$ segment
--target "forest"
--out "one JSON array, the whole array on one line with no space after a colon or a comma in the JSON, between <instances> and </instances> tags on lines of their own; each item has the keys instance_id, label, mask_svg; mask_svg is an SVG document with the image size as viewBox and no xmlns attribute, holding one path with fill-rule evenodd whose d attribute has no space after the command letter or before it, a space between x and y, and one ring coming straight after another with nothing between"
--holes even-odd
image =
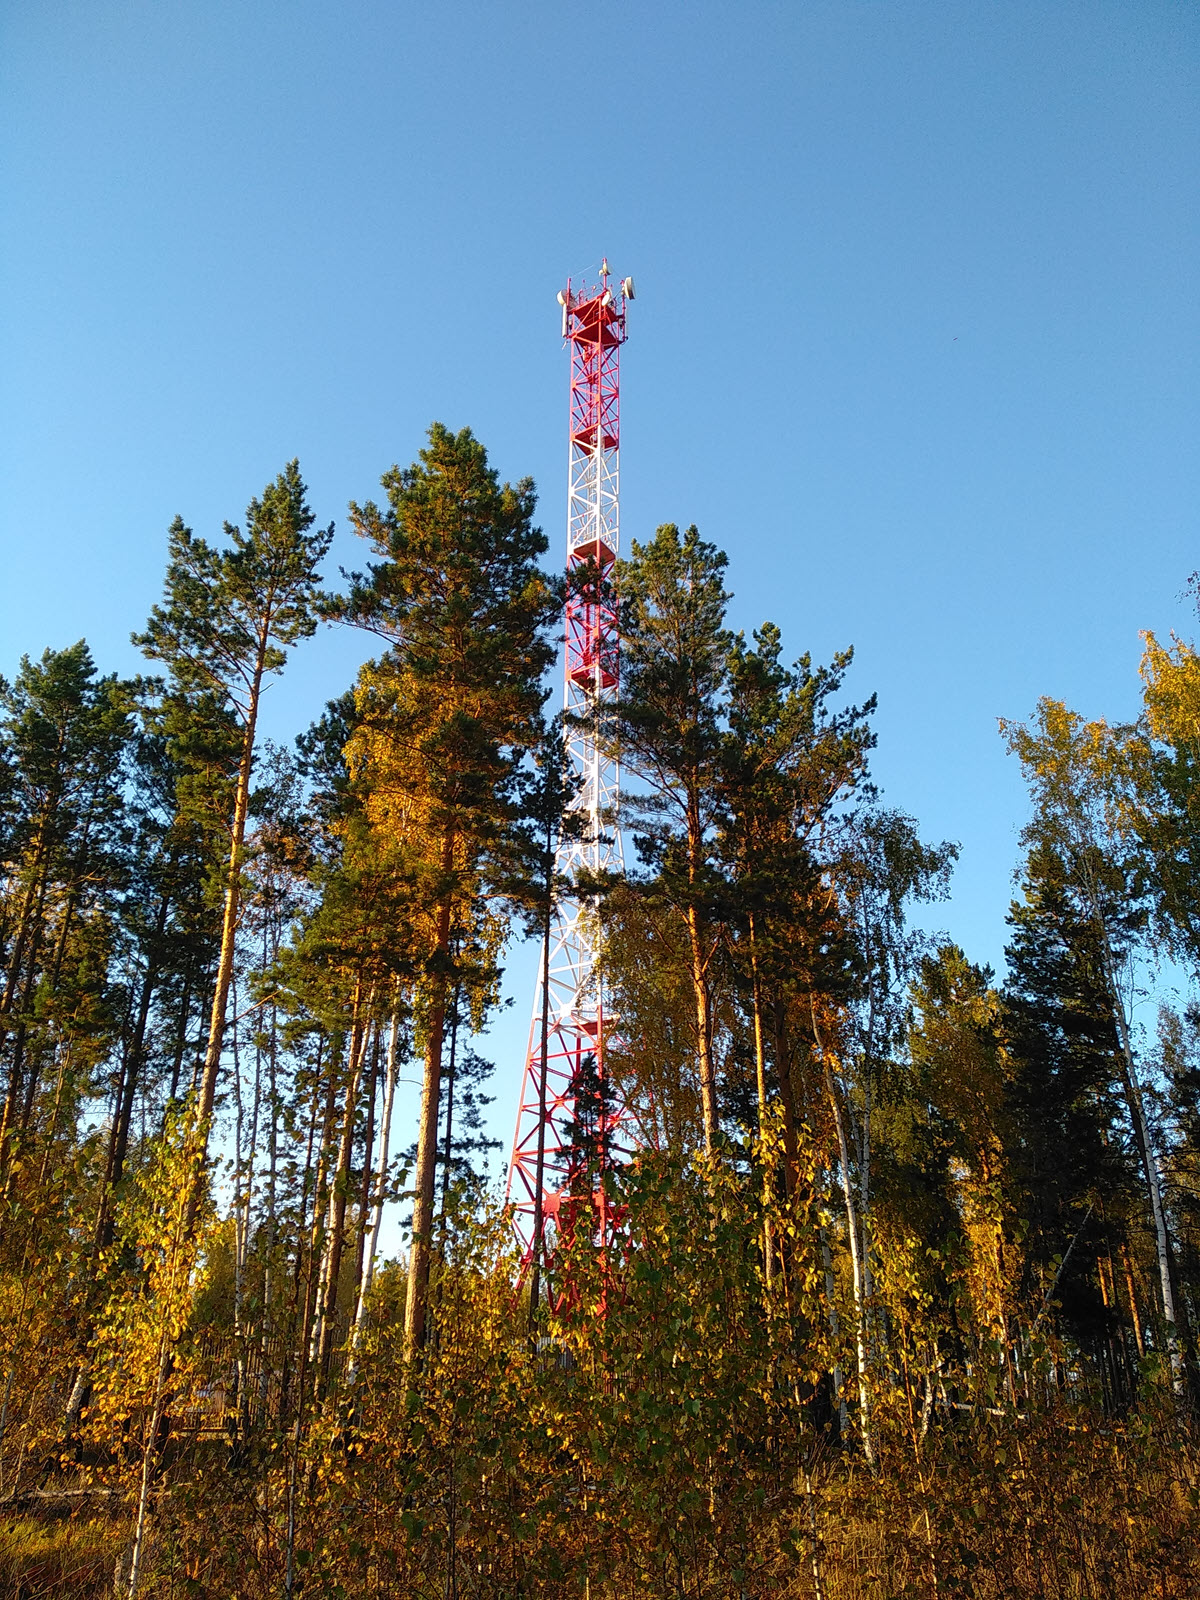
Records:
<instances>
[{"instance_id":1,"label":"forest","mask_svg":"<svg viewBox=\"0 0 1200 1600\"><path fill-rule=\"evenodd\" d=\"M557 844L573 824L557 664L567 577L554 574L530 479L503 484L474 434L433 425L416 459L348 513L370 559L339 583L295 460L212 540L173 522L161 600L135 636L147 668L133 679L106 672L83 640L10 665L0 704L0 1593L17 1597L588 1597L1077 1597L1193 1596L1200 1517L1200 1007L1177 999L1200 974L1200 658L1187 640L1145 634L1139 719L1093 722L1051 697L998 730L1029 789L1002 979L929 925L959 853L881 796L872 780L874 685L858 684L851 652L792 660L779 625L732 631L727 556L696 529L664 524L617 565L621 686L594 733L621 761L625 874L569 884L556 871ZM490 1066L477 1050L514 943L537 940L566 895L596 920L616 1036L575 1096L576 1209L525 1274L501 1191L483 1176ZM262 692L325 624L363 629L374 656L288 747L261 736ZM616 1091L641 1125L636 1154L615 1153L604 1108ZM422 1082L422 1128L392 1118L400 1078ZM588 1224L598 1195L618 1222L614 1249ZM394 1260L380 1247L387 1219L403 1219L405 1246Z\"/></svg>"}]
</instances>

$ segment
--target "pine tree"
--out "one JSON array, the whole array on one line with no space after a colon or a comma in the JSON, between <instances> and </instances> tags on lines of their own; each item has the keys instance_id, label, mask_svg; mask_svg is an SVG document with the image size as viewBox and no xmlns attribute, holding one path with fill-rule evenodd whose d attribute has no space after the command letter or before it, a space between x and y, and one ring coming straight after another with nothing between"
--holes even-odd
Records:
<instances>
[{"instance_id":1,"label":"pine tree","mask_svg":"<svg viewBox=\"0 0 1200 1600\"><path fill-rule=\"evenodd\" d=\"M110 1086L111 1115L96 1223L96 1249L101 1254L112 1241L114 1192L124 1177L137 1095L148 1093L151 1072L159 1072L158 1093L167 1105L178 1099L193 1006L200 1006L217 953L220 926L207 890L221 842L212 814L194 803L201 784L228 788L212 775L214 766L223 774L230 765L234 731L227 717L213 716L215 709L206 699L197 704L165 694L159 681L141 682L136 700L141 724L131 742L126 801L130 839L119 920L128 978L124 981L124 1020ZM196 760L202 745L208 749L207 769Z\"/></svg>"},{"instance_id":2,"label":"pine tree","mask_svg":"<svg viewBox=\"0 0 1200 1600\"><path fill-rule=\"evenodd\" d=\"M328 551L334 528L311 532L314 520L295 459L247 508L245 529L225 524L226 549L211 546L175 518L168 536L168 563L163 604L153 608L145 633L133 637L149 657L166 663L174 687L184 694L207 695L235 717L240 741L224 874L224 905L220 948L196 1116L196 1169L186 1215L191 1228L199 1205L220 1069L240 912L243 853L255 759L257 727L263 689L269 677L283 669L289 649L316 630L320 600L318 565Z\"/></svg>"},{"instance_id":3,"label":"pine tree","mask_svg":"<svg viewBox=\"0 0 1200 1600\"><path fill-rule=\"evenodd\" d=\"M486 944L487 897L501 889L511 855L516 778L522 754L539 740L543 675L554 654L547 634L558 607L556 591L536 566L547 542L532 520L535 500L532 482L501 486L483 448L466 429L456 434L435 423L416 464L384 474L388 510L371 503L350 508L356 528L382 558L354 583L345 614L392 642L388 654L361 674L351 760L371 824L399 840L424 927L418 1012L425 1059L406 1323L408 1349L414 1357L424 1345L433 1221L437 1138L448 1001L455 978L454 939Z\"/></svg>"},{"instance_id":4,"label":"pine tree","mask_svg":"<svg viewBox=\"0 0 1200 1600\"><path fill-rule=\"evenodd\" d=\"M1002 1032L1012 1065L1010 1161L1025 1227L1024 1296L1059 1300L1063 1325L1081 1345L1094 1349L1106 1330L1100 1285L1092 1268L1106 1218L1120 1219L1128 1208L1134 1180L1126 1149L1117 1084L1120 1077L1120 1051L1104 962L1093 920L1073 903L1069 875L1053 852L1040 848L1029 853L1022 901L1014 904L1008 920L1013 932L1005 953L1009 976L1003 993Z\"/></svg>"},{"instance_id":5,"label":"pine tree","mask_svg":"<svg viewBox=\"0 0 1200 1600\"><path fill-rule=\"evenodd\" d=\"M731 647L729 712L720 773L723 813L720 843L738 941L734 952L744 988L749 990L760 1130L772 1076L783 1104L783 1129L789 1169L796 1168L799 1116L791 1069L779 1019L797 995L847 996L853 955L831 889L829 843L847 802L857 793L868 793L867 758L874 741L868 721L875 703L835 709L831 703L841 687L853 653L840 653L829 668L814 669L807 654L788 670L781 661L781 630L769 623L755 631L752 650L739 635Z\"/></svg>"},{"instance_id":6,"label":"pine tree","mask_svg":"<svg viewBox=\"0 0 1200 1600\"><path fill-rule=\"evenodd\" d=\"M674 524L664 524L645 547L634 542L630 559L619 564L617 584L621 599L621 694L602 732L641 787L627 790L621 798L639 856L650 875L642 880L643 890L670 905L686 922L695 1015L695 1042L706 1149L713 1150L720 1124L714 1056L710 967L720 943L721 879L715 845L720 813L719 775L728 687L726 608L730 596L723 586L727 557L690 527L682 535Z\"/></svg>"},{"instance_id":7,"label":"pine tree","mask_svg":"<svg viewBox=\"0 0 1200 1600\"><path fill-rule=\"evenodd\" d=\"M98 956L101 968L85 981L100 1003L107 978L107 959L94 940L109 941L126 866L123 779L132 730L130 715L133 685L98 675L85 642L61 651L46 651L37 664L25 657L14 685L0 684L0 713L8 774L8 842L3 901L3 986L0 992L0 1047L7 1064L5 1095L0 1118L0 1183L9 1190L11 1143L31 1132L44 1067L74 1005L68 979L81 939L92 943L91 966ZM86 1072L78 1087L87 1088Z\"/></svg>"}]
</instances>

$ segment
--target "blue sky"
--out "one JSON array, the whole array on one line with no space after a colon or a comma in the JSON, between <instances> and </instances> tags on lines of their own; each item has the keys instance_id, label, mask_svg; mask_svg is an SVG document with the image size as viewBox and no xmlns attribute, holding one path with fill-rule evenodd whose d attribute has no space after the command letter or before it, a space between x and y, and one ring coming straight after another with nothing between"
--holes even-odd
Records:
<instances>
[{"instance_id":1,"label":"blue sky","mask_svg":"<svg viewBox=\"0 0 1200 1600\"><path fill-rule=\"evenodd\" d=\"M623 370L623 538L691 520L729 553L736 625L778 620L791 654L856 645L851 695L879 694L877 774L887 800L963 847L953 900L937 914L974 958L999 962L1024 797L995 725L1052 693L1092 716L1135 713L1140 629L1195 631L1184 589L1196 552L1200 10L1188 3L661 3L607 6L107 0L8 1L0 11L0 549L0 667L86 635L104 670L139 666L128 639L158 595L171 516L213 536L295 454L321 521L338 520L337 560L349 567L365 554L346 531L345 502L372 496L387 465L412 459L432 418L474 428L504 476L533 475L555 560L564 542L566 369L554 292L605 255L638 282ZM268 732L287 739L348 683L368 643L330 632L303 649L269 698ZM505 1126L528 1013L531 958L513 959L514 1012L493 1034Z\"/></svg>"}]
</instances>

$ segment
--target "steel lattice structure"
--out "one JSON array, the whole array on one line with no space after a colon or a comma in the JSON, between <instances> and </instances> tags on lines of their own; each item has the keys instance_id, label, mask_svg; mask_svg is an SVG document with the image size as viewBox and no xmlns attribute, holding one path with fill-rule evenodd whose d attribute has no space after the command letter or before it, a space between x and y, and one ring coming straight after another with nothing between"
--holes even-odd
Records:
<instances>
[{"instance_id":1,"label":"steel lattice structure","mask_svg":"<svg viewBox=\"0 0 1200 1600\"><path fill-rule=\"evenodd\" d=\"M574 289L570 281L559 297L571 362L567 550L569 585L565 619L565 690L567 763L579 786L574 803L580 827L560 844L555 871L570 884L582 874L621 870L623 859L617 819L618 763L600 747L595 732L600 709L617 696L620 636L611 580L619 549L619 353L626 336L627 302L633 298L632 280L625 278L614 291L605 260L599 285ZM605 1053L612 1029L597 968L598 948L593 912L584 899L563 897L555 908L548 969L549 1021L546 1060L542 1058L543 987L539 973L508 1181L508 1198L527 1269L537 1245L539 1147L541 1151L543 1258L584 1208L600 1243L607 1242L615 1223L602 1185L581 1173L577 1142L571 1137L581 1076L593 1084L606 1081ZM595 1143L613 1155L627 1154L633 1142L630 1113L609 1081L601 1101Z\"/></svg>"}]
</instances>

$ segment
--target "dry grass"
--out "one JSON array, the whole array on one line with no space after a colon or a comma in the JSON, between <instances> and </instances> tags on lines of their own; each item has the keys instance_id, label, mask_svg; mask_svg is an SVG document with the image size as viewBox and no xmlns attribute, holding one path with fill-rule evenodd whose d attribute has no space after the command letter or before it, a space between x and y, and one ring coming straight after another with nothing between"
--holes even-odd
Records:
<instances>
[{"instance_id":1,"label":"dry grass","mask_svg":"<svg viewBox=\"0 0 1200 1600\"><path fill-rule=\"evenodd\" d=\"M120 1550L128 1535L126 1523L79 1512L59 1517L53 1514L0 1516L0 1600L106 1600L111 1591L112 1574Z\"/></svg>"},{"instance_id":2,"label":"dry grass","mask_svg":"<svg viewBox=\"0 0 1200 1600\"><path fill-rule=\"evenodd\" d=\"M875 1477L860 1459L828 1457L812 1472L812 1492L791 1505L765 1503L728 1549L715 1529L703 1529L685 1575L669 1578L651 1524L628 1523L622 1541L582 1550L587 1525L574 1521L528 1534L540 1547L518 1588L530 1600L571 1600L589 1572L593 1600L928 1600L1196 1600L1200 1520L1200 1455L1194 1435L1167 1415L1145 1415L1122 1424L1078 1413L1021 1424L976 1424L932 1434L917 1458L896 1448ZM397 1483L339 1456L318 1473L298 1531L300 1592L308 1600L339 1593L352 1600L444 1600L445 1546L406 1533ZM221 1464L214 1461L157 1501L142 1595L162 1600L209 1594L215 1600L277 1600L282 1586L281 1496L271 1495L274 1517L265 1519L252 1473L236 1493ZM69 1516L52 1510L0 1519L0 1600L108 1600L117 1559L129 1540L128 1520L96 1516L94 1504ZM485 1535L483 1514L469 1532L464 1501L456 1567L460 1600L513 1600L506 1540ZM442 1511L439 1479L422 1511L434 1528Z\"/></svg>"},{"instance_id":3,"label":"dry grass","mask_svg":"<svg viewBox=\"0 0 1200 1600\"><path fill-rule=\"evenodd\" d=\"M1200 1494L1196 1491L1200 1464L1194 1440L1168 1424L1131 1431L1101 1422L1064 1428L1048 1423L1030 1429L986 1430L944 1442L917 1473L912 1465L873 1483L862 1468L826 1479L822 1520L823 1600L890 1600L896 1596L968 1596L973 1600L1194 1600L1200 1592ZM813 1586L805 1582L797 1593L812 1594Z\"/></svg>"}]
</instances>

